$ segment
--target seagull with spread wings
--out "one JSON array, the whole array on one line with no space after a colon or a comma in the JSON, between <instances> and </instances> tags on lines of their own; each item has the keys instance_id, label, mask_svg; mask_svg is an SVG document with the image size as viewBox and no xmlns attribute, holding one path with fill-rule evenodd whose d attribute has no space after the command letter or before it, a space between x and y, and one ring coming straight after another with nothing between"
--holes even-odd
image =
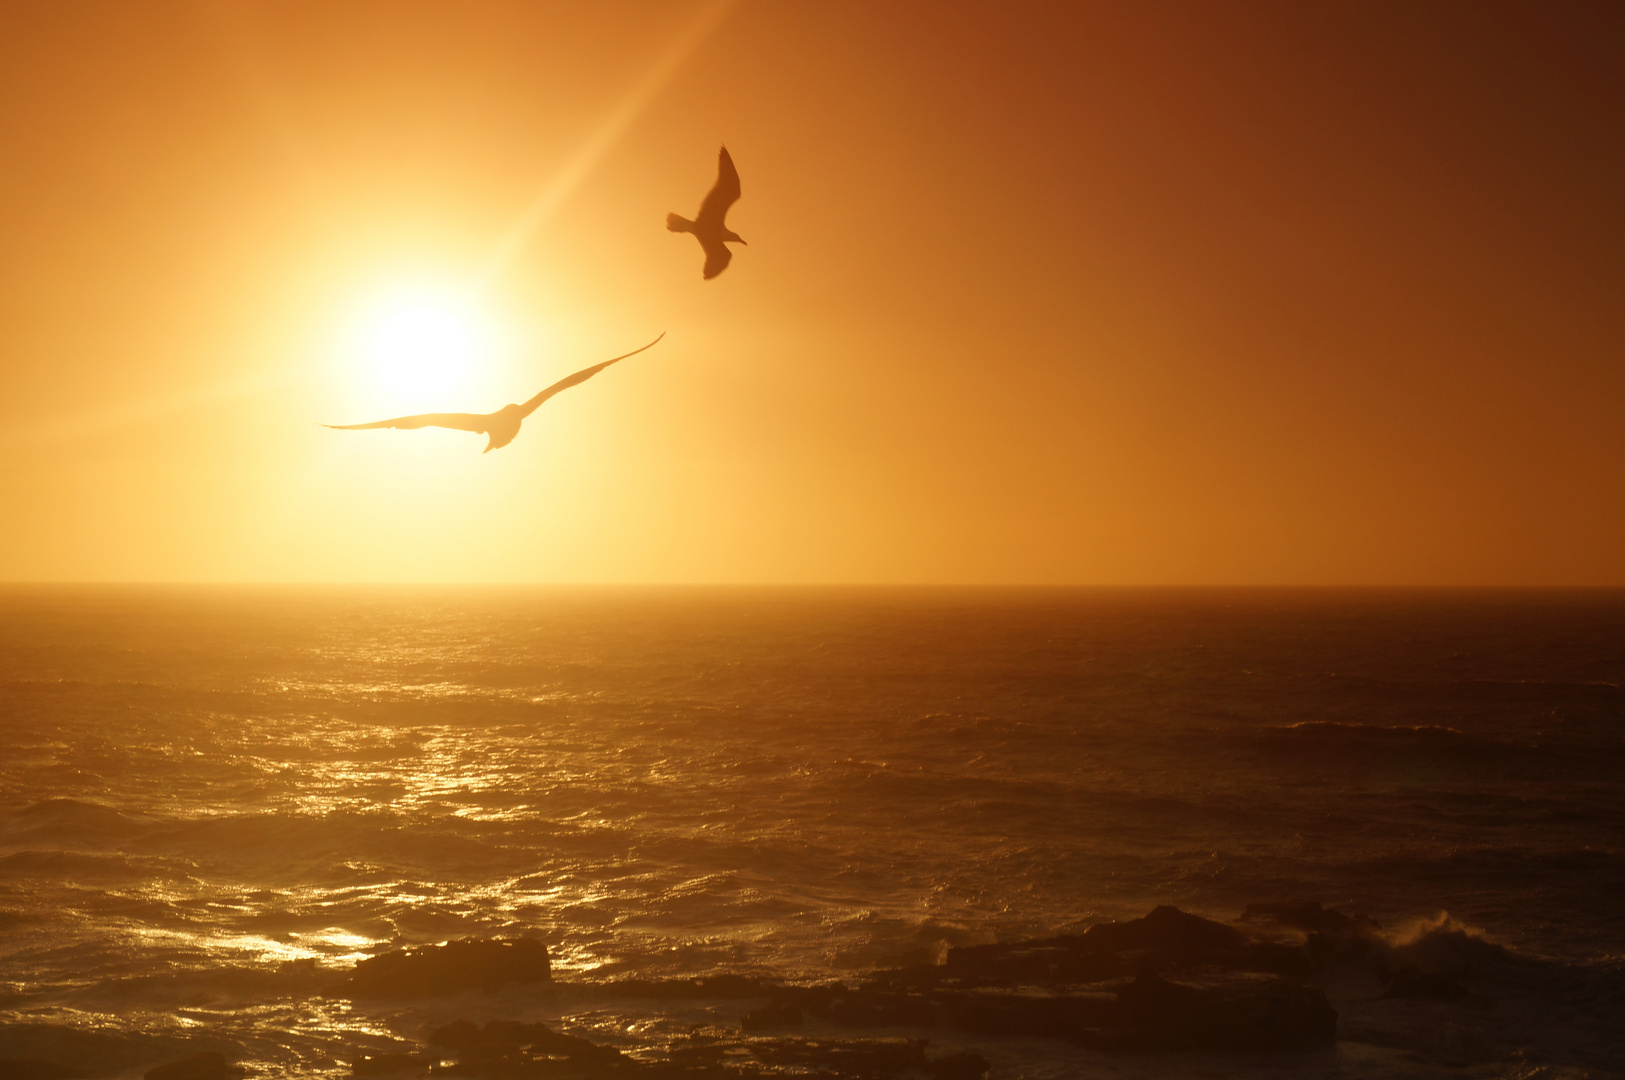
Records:
<instances>
[{"instance_id":1,"label":"seagull with spread wings","mask_svg":"<svg viewBox=\"0 0 1625 1080\"><path fill-rule=\"evenodd\" d=\"M483 453L508 445L518 434L523 421L543 403L558 393L585 381L612 364L650 348L664 337L664 331L658 338L641 348L576 372L546 388L523 404L510 404L492 413L427 413L353 425L321 425L336 430L394 429L414 429L430 426L468 431L489 436L488 444Z\"/></svg>"},{"instance_id":2,"label":"seagull with spread wings","mask_svg":"<svg viewBox=\"0 0 1625 1080\"><path fill-rule=\"evenodd\" d=\"M697 237L705 254L703 273L704 280L714 278L728 266L732 255L725 242L746 243L739 235L725 226L725 217L732 204L740 198L741 186L738 173L725 146L720 150L718 178L703 202L696 219L692 221L672 212L667 215L667 229L674 232L689 232Z\"/></svg>"}]
</instances>

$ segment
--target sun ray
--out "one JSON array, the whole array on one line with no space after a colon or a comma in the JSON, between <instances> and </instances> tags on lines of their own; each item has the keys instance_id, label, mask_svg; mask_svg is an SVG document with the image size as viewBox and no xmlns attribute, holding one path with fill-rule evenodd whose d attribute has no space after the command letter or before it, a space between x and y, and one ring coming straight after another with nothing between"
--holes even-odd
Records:
<instances>
[{"instance_id":1,"label":"sun ray","mask_svg":"<svg viewBox=\"0 0 1625 1080\"><path fill-rule=\"evenodd\" d=\"M737 5L741 0L710 0L699 8L694 18L640 80L632 86L617 106L541 192L494 248L479 277L482 283L500 275L558 208L569 197L661 89Z\"/></svg>"}]
</instances>

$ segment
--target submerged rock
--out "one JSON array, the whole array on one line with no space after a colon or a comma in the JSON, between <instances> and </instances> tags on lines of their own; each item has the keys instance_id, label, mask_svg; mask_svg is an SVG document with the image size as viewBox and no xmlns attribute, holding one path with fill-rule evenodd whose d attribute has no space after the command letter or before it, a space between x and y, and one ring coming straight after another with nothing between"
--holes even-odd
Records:
<instances>
[{"instance_id":1,"label":"submerged rock","mask_svg":"<svg viewBox=\"0 0 1625 1080\"><path fill-rule=\"evenodd\" d=\"M441 995L472 989L490 990L509 983L525 984L550 981L551 973L547 948L542 942L529 938L507 939L466 939L433 946L405 949L360 961L351 975L333 990L336 995L353 997L392 997Z\"/></svg>"}]
</instances>

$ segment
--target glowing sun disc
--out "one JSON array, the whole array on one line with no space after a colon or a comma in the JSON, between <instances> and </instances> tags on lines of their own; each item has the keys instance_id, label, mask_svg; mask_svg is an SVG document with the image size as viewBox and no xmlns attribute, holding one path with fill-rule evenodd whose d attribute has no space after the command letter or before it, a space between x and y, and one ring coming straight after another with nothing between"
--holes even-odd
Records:
<instances>
[{"instance_id":1,"label":"glowing sun disc","mask_svg":"<svg viewBox=\"0 0 1625 1080\"><path fill-rule=\"evenodd\" d=\"M473 299L447 290L414 289L393 291L378 297L364 308L355 327L353 354L363 370L359 374L394 398L431 402L479 383L491 363L495 335ZM454 407L454 402L443 402L442 407Z\"/></svg>"}]
</instances>

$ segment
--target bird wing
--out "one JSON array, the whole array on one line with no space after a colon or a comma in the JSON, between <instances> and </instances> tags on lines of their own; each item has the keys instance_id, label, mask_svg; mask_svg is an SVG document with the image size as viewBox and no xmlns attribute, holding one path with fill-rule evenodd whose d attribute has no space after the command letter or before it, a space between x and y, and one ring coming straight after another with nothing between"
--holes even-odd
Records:
<instances>
[{"instance_id":1,"label":"bird wing","mask_svg":"<svg viewBox=\"0 0 1625 1080\"><path fill-rule=\"evenodd\" d=\"M356 430L389 428L402 429L415 429L427 426L435 426L478 433L486 433L491 418L490 414L450 413L429 413L401 417L368 423L348 425L321 425L329 428L341 430Z\"/></svg>"},{"instance_id":2,"label":"bird wing","mask_svg":"<svg viewBox=\"0 0 1625 1080\"><path fill-rule=\"evenodd\" d=\"M730 264L732 254L731 250L720 240L709 242L702 240L702 244L706 257L703 269L703 277L708 280L717 276Z\"/></svg>"},{"instance_id":3,"label":"bird wing","mask_svg":"<svg viewBox=\"0 0 1625 1080\"><path fill-rule=\"evenodd\" d=\"M741 185L739 175L727 150L724 146L720 151L718 175L716 182L703 201L697 217L698 222L715 222L719 227L732 204L741 197Z\"/></svg>"},{"instance_id":4,"label":"bird wing","mask_svg":"<svg viewBox=\"0 0 1625 1080\"><path fill-rule=\"evenodd\" d=\"M562 391L585 381L612 364L650 348L665 336L663 331L659 336L648 344L633 351L578 371L553 384L537 394L520 407L520 419L527 417L546 400Z\"/></svg>"}]
</instances>

